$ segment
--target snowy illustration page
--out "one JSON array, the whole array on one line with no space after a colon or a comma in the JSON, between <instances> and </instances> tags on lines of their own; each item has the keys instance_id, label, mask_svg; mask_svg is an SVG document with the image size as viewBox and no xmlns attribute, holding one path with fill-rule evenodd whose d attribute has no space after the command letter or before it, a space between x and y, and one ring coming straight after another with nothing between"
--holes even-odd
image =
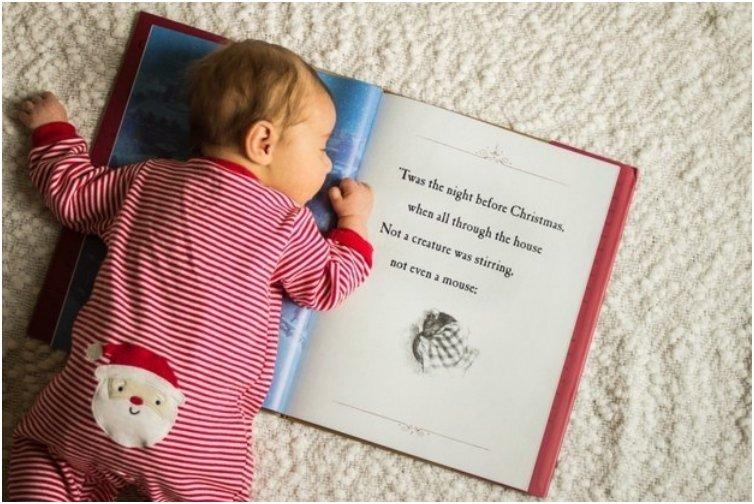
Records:
<instances>
[{"instance_id":1,"label":"snowy illustration page","mask_svg":"<svg viewBox=\"0 0 754 504\"><path fill-rule=\"evenodd\" d=\"M407 98L384 93L358 177L373 186L376 206L369 224L369 238L375 248L373 275L335 310L316 316L285 414L523 490L528 487L619 172L618 166Z\"/></svg>"}]
</instances>

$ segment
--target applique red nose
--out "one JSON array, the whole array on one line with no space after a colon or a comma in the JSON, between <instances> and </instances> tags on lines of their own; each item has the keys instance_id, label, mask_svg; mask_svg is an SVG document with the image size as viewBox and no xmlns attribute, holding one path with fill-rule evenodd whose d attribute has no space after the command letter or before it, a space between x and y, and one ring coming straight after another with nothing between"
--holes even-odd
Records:
<instances>
[{"instance_id":1,"label":"applique red nose","mask_svg":"<svg viewBox=\"0 0 754 504\"><path fill-rule=\"evenodd\" d=\"M130 398L130 402L135 405L140 405L144 402L143 401L140 397L136 396L131 396Z\"/></svg>"}]
</instances>

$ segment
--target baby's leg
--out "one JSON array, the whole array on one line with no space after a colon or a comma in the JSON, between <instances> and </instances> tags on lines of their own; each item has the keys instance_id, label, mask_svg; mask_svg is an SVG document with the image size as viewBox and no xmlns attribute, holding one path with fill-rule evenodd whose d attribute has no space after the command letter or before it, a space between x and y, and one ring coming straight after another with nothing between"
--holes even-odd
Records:
<instances>
[{"instance_id":1,"label":"baby's leg","mask_svg":"<svg viewBox=\"0 0 754 504\"><path fill-rule=\"evenodd\" d=\"M50 453L46 446L28 438L18 437L13 439L9 464L8 487L8 500L17 501L97 501L114 500L117 495L117 486L99 478L94 481Z\"/></svg>"},{"instance_id":2,"label":"baby's leg","mask_svg":"<svg viewBox=\"0 0 754 504\"><path fill-rule=\"evenodd\" d=\"M8 490L9 499L15 501L67 501L76 500L80 492L83 475L78 473L66 465L61 463L51 455L46 446L31 439L14 437L9 461Z\"/></svg>"}]
</instances>

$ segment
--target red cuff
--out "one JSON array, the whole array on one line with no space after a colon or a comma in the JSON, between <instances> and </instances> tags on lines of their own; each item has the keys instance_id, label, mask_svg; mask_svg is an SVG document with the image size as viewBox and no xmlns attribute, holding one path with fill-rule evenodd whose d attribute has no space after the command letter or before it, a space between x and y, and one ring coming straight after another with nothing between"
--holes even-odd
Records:
<instances>
[{"instance_id":1,"label":"red cuff","mask_svg":"<svg viewBox=\"0 0 754 504\"><path fill-rule=\"evenodd\" d=\"M75 127L71 123L59 121L44 124L34 129L32 133L32 147L36 147L53 143L63 140L75 137L77 136Z\"/></svg>"},{"instance_id":2,"label":"red cuff","mask_svg":"<svg viewBox=\"0 0 754 504\"><path fill-rule=\"evenodd\" d=\"M372 265L372 258L373 248L371 244L357 233L349 228L334 228L328 232L326 237L351 248L363 256L370 268Z\"/></svg>"}]
</instances>

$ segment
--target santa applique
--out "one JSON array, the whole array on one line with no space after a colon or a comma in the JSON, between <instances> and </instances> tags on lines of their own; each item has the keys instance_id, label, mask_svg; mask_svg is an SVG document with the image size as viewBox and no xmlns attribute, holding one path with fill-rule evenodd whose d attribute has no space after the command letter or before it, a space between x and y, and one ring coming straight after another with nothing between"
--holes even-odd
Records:
<instances>
[{"instance_id":1,"label":"santa applique","mask_svg":"<svg viewBox=\"0 0 754 504\"><path fill-rule=\"evenodd\" d=\"M166 359L143 347L132 344L95 343L87 349L87 357L92 363L103 357L109 358L109 363L97 366L94 373L98 381L92 402L92 412L97 423L113 441L123 446L144 448L151 447L165 438L175 423L179 407L186 399L179 389L177 378Z\"/></svg>"}]
</instances>

